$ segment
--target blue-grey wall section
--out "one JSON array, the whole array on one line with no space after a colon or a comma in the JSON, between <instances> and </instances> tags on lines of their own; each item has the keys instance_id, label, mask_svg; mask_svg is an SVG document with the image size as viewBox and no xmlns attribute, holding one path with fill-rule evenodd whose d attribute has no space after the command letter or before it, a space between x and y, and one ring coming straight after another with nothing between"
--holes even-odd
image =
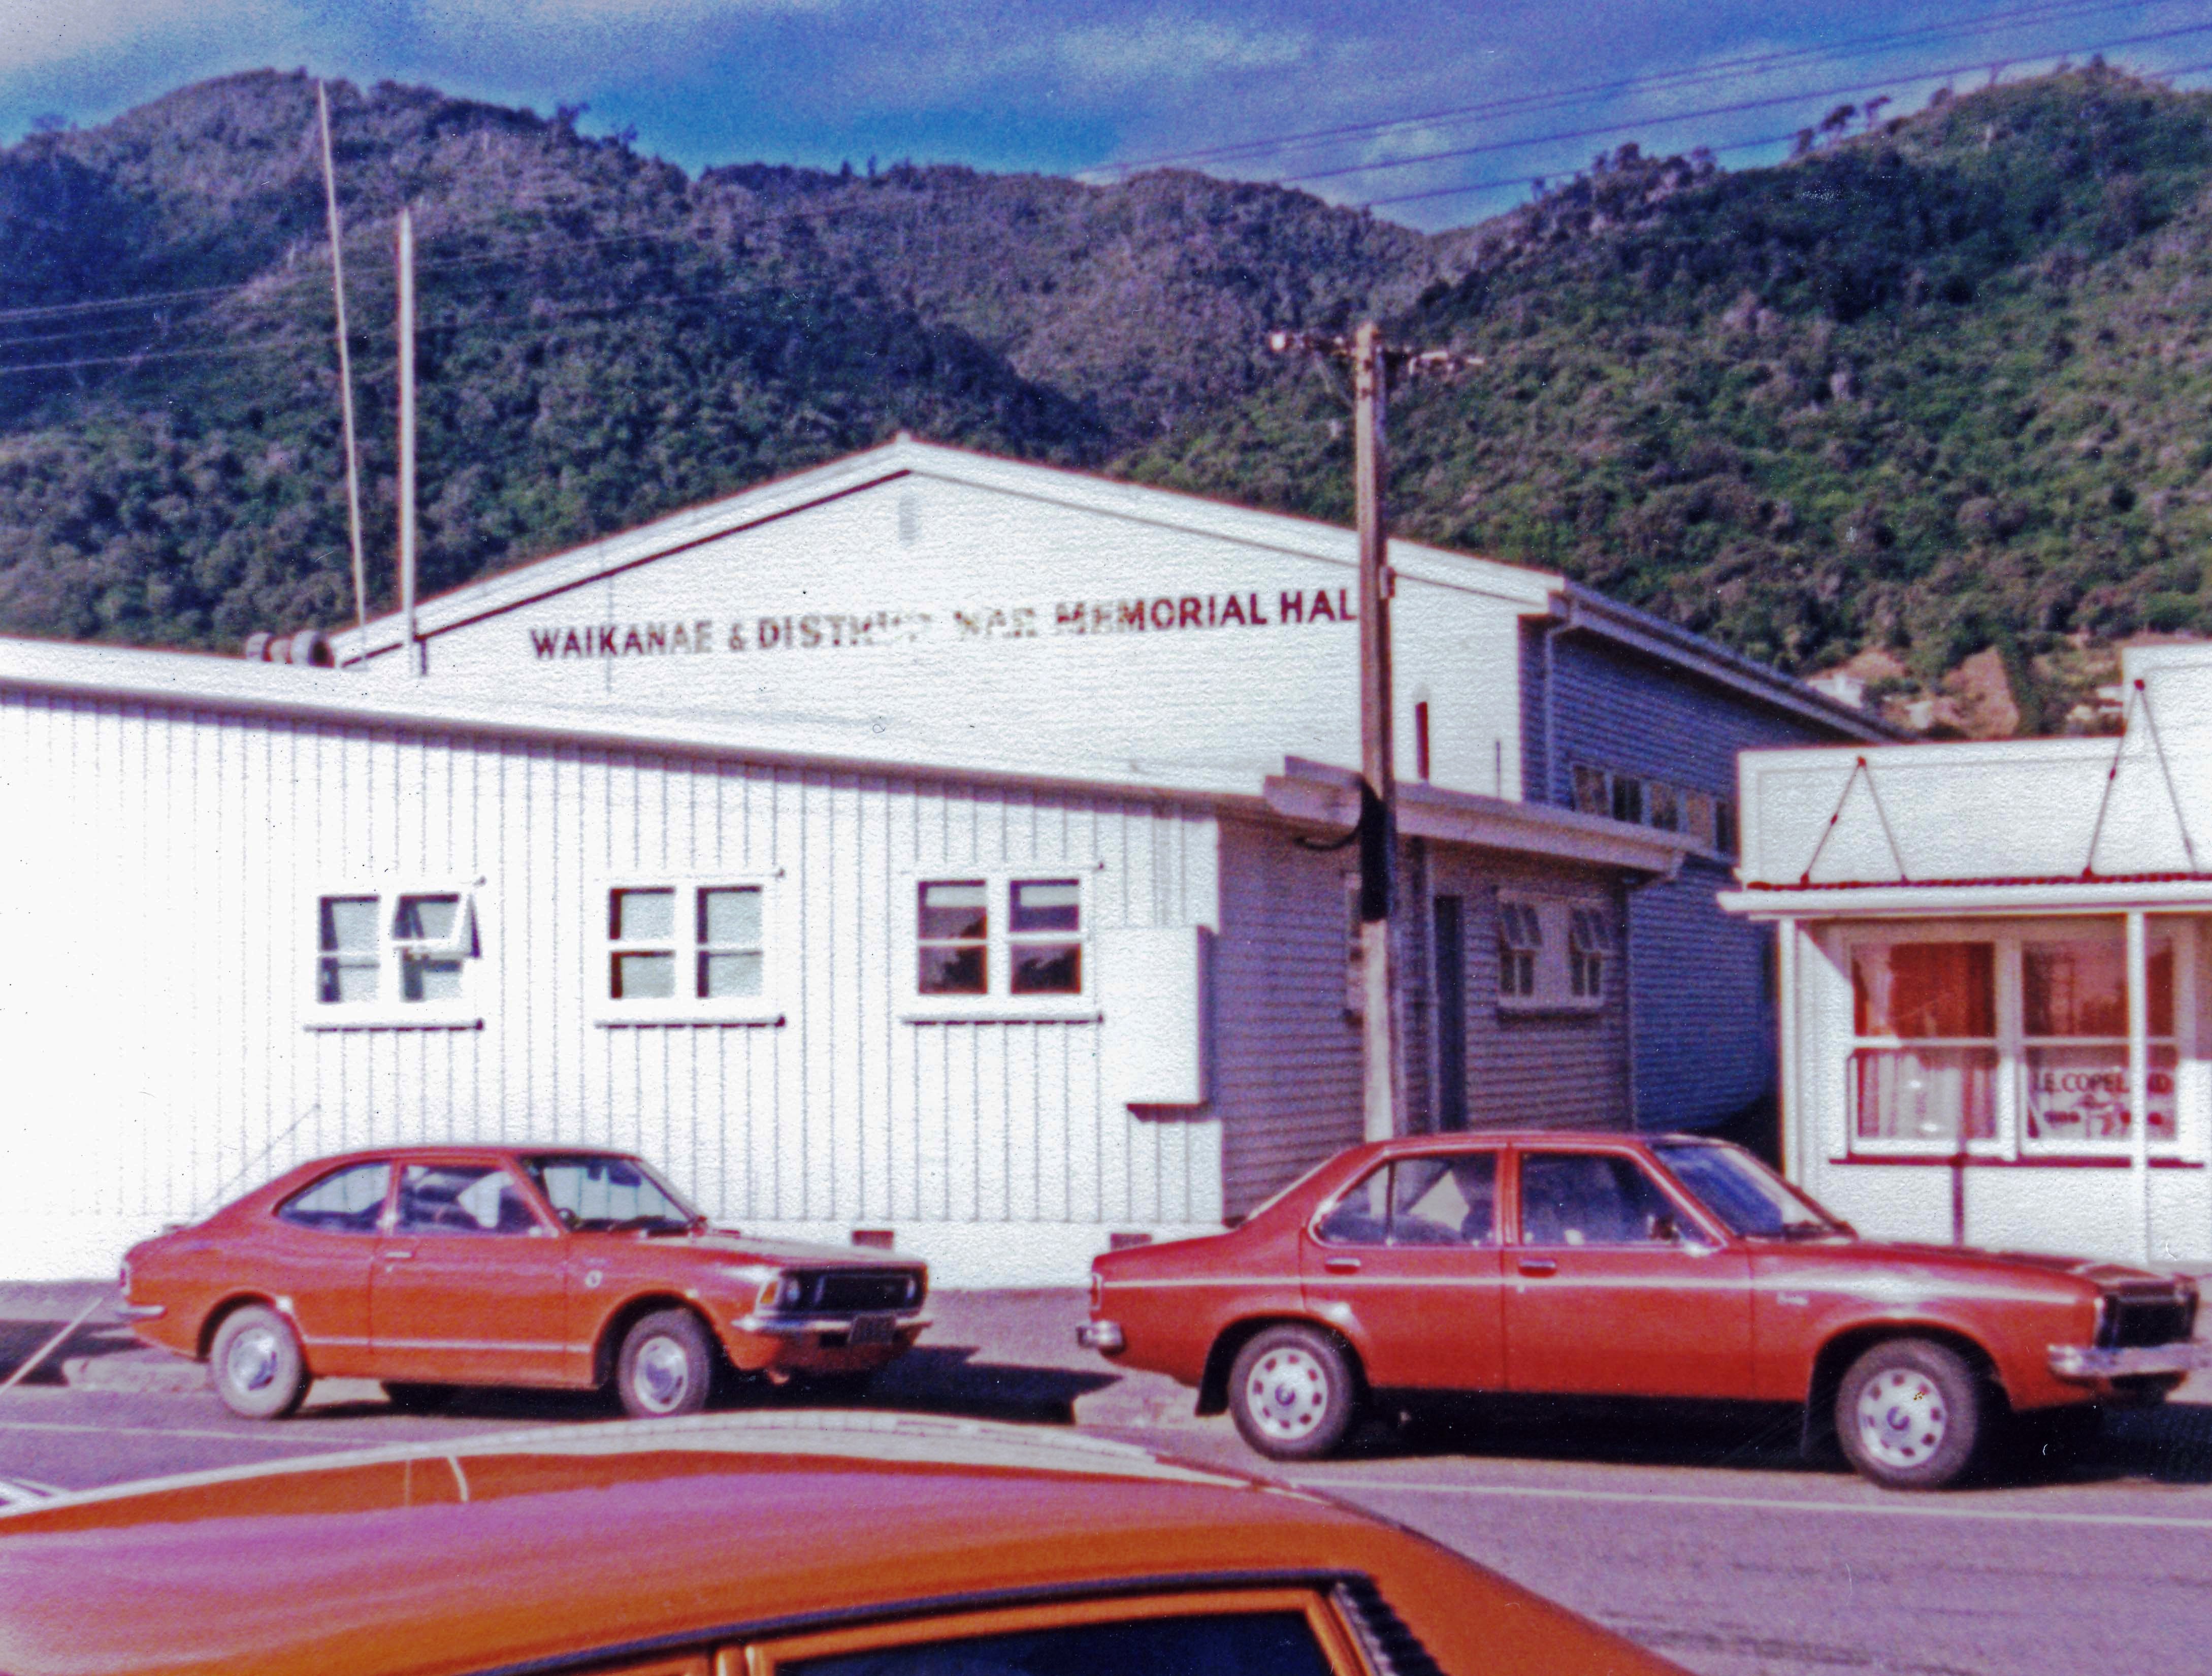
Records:
<instances>
[{"instance_id":1,"label":"blue-grey wall section","mask_svg":"<svg viewBox=\"0 0 2212 1676\"><path fill-rule=\"evenodd\" d=\"M1722 913L1716 896L1731 883L1731 861L1693 855L1675 880L1632 891L1628 909L1629 1000L1637 1126L1646 1129L1712 1125L1775 1090L1776 1017L1767 965L1771 933L1765 927ZM1735 799L1737 752L1747 749L1838 743L1844 736L1747 692L1628 652L1584 631L1559 634L1551 640L1549 717L1557 741L1545 738L1547 659L1543 626L1523 632L1522 691L1525 720L1524 796L1571 807L1573 765L1578 762Z\"/></svg>"}]
</instances>

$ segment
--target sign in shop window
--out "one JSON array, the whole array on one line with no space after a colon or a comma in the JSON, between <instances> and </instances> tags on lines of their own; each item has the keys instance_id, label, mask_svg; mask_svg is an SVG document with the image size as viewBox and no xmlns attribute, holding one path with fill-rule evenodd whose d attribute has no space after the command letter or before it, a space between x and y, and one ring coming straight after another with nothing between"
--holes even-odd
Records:
<instances>
[{"instance_id":1,"label":"sign in shop window","mask_svg":"<svg viewBox=\"0 0 2212 1676\"><path fill-rule=\"evenodd\" d=\"M2131 1139L2129 1048L2124 944L2118 937L2024 943L2021 951L2024 1145L2031 1148L2127 1145ZM2152 1145L2176 1141L2173 957L2171 944L2153 944L2145 963L2148 1029L2148 1134Z\"/></svg>"}]
</instances>

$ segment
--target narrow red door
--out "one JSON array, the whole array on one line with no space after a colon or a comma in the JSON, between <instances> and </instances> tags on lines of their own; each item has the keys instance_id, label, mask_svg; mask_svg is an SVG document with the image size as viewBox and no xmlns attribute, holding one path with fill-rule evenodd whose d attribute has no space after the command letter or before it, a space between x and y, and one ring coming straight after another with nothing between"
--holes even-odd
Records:
<instances>
[{"instance_id":1,"label":"narrow red door","mask_svg":"<svg viewBox=\"0 0 2212 1676\"><path fill-rule=\"evenodd\" d=\"M1416 1389L1485 1391L1502 1388L1504 1373L1500 1259L1495 1211L1498 1151L1483 1149L1399 1157L1378 1166L1334 1203L1301 1240L1301 1278L1310 1309L1345 1333L1358 1351L1370 1385Z\"/></svg>"},{"instance_id":2,"label":"narrow red door","mask_svg":"<svg viewBox=\"0 0 2212 1676\"><path fill-rule=\"evenodd\" d=\"M1514 1391L1738 1399L1750 1396L1751 1315L1747 1257L1710 1236L1632 1157L1624 1152L1562 1151L1520 1152L1517 1242L1505 1252L1505 1344L1508 1381Z\"/></svg>"}]
</instances>

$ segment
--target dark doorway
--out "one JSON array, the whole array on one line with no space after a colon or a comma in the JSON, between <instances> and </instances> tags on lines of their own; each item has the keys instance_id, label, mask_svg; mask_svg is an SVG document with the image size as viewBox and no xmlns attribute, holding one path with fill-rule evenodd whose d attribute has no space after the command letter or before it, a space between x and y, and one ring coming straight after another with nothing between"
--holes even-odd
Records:
<instances>
[{"instance_id":1,"label":"dark doorway","mask_svg":"<svg viewBox=\"0 0 2212 1676\"><path fill-rule=\"evenodd\" d=\"M1466 1057L1465 950L1462 898L1452 895L1434 897L1434 961L1438 1081L1436 1109L1437 1127L1443 1131L1461 1131L1468 1127L1468 1096Z\"/></svg>"}]
</instances>

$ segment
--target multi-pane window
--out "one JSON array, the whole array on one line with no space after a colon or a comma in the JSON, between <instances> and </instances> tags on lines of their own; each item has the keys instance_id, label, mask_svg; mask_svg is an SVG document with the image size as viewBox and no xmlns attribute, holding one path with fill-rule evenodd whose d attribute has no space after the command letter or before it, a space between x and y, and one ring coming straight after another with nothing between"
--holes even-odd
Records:
<instances>
[{"instance_id":1,"label":"multi-pane window","mask_svg":"<svg viewBox=\"0 0 2212 1676\"><path fill-rule=\"evenodd\" d=\"M1498 992L1502 998L1533 999L1536 993L1537 964L1543 950L1543 932L1540 917L1534 902L1501 897L1498 905Z\"/></svg>"},{"instance_id":2,"label":"multi-pane window","mask_svg":"<svg viewBox=\"0 0 2212 1676\"><path fill-rule=\"evenodd\" d=\"M1617 945L1613 905L1602 900L1501 893L1497 901L1498 993L1502 1011L1562 1010L1587 1011L1601 1006L1605 1001L1607 969Z\"/></svg>"},{"instance_id":3,"label":"multi-pane window","mask_svg":"<svg viewBox=\"0 0 2212 1676\"><path fill-rule=\"evenodd\" d=\"M1073 878L1018 880L1010 882L1009 961L1012 992L1018 994L1079 994L1082 989L1082 956L1079 882Z\"/></svg>"},{"instance_id":4,"label":"multi-pane window","mask_svg":"<svg viewBox=\"0 0 2212 1676\"><path fill-rule=\"evenodd\" d=\"M2119 936L2027 941L2021 947L2021 1035L2023 1142L2029 1150L2087 1148L2131 1142L2131 1108L2124 944ZM2149 1064L2148 1139L2152 1146L2170 1145L2177 1138L2174 1097L2177 1062L2172 946L2154 944L2147 953L2146 987Z\"/></svg>"},{"instance_id":5,"label":"multi-pane window","mask_svg":"<svg viewBox=\"0 0 2212 1676\"><path fill-rule=\"evenodd\" d=\"M1978 938L1864 938L1850 944L1853 1011L1850 1084L1850 1140L1854 1151L2059 1155L2128 1152L2134 1140L2127 957L2121 923L2087 919L2049 928L2002 928ZM2154 932L2146 944L2143 1005L2148 1081L2145 1145L2157 1151L2179 1145L2177 937Z\"/></svg>"},{"instance_id":6,"label":"multi-pane window","mask_svg":"<svg viewBox=\"0 0 2212 1676\"><path fill-rule=\"evenodd\" d=\"M1577 906L1571 908L1569 962L1571 994L1578 999L1595 1000L1603 997L1605 968L1613 950L1613 935L1609 916L1603 908Z\"/></svg>"},{"instance_id":7,"label":"multi-pane window","mask_svg":"<svg viewBox=\"0 0 2212 1676\"><path fill-rule=\"evenodd\" d=\"M1087 990L1085 888L1080 877L1039 875L924 878L914 883L913 966L915 993L919 998L940 998L950 1005L966 999L1082 997Z\"/></svg>"},{"instance_id":8,"label":"multi-pane window","mask_svg":"<svg viewBox=\"0 0 2212 1676\"><path fill-rule=\"evenodd\" d=\"M416 890L357 891L319 896L313 902L314 950L312 991L317 1021L337 1023L374 1016L397 1023L452 1013L467 1003L470 969L481 957L476 892L464 888Z\"/></svg>"},{"instance_id":9,"label":"multi-pane window","mask_svg":"<svg viewBox=\"0 0 2212 1676\"><path fill-rule=\"evenodd\" d=\"M987 880L924 881L918 885L917 989L924 995L982 995L989 993L989 890Z\"/></svg>"},{"instance_id":10,"label":"multi-pane window","mask_svg":"<svg viewBox=\"0 0 2212 1676\"><path fill-rule=\"evenodd\" d=\"M1737 852L1735 809L1731 799L1654 779L1577 762L1571 767L1573 805L1577 811L1684 835L1705 847L1731 856Z\"/></svg>"},{"instance_id":11,"label":"multi-pane window","mask_svg":"<svg viewBox=\"0 0 2212 1676\"><path fill-rule=\"evenodd\" d=\"M608 1018L669 1012L704 1016L757 1005L766 998L769 981L766 887L759 883L704 881L615 885L606 890L605 996Z\"/></svg>"},{"instance_id":12,"label":"multi-pane window","mask_svg":"<svg viewBox=\"0 0 2212 1676\"><path fill-rule=\"evenodd\" d=\"M1912 941L1862 944L1852 950L1853 1050L1851 1060L1851 1137L1854 1148L1947 1150L1995 1139L1997 1064L1994 944L1985 941Z\"/></svg>"}]
</instances>

